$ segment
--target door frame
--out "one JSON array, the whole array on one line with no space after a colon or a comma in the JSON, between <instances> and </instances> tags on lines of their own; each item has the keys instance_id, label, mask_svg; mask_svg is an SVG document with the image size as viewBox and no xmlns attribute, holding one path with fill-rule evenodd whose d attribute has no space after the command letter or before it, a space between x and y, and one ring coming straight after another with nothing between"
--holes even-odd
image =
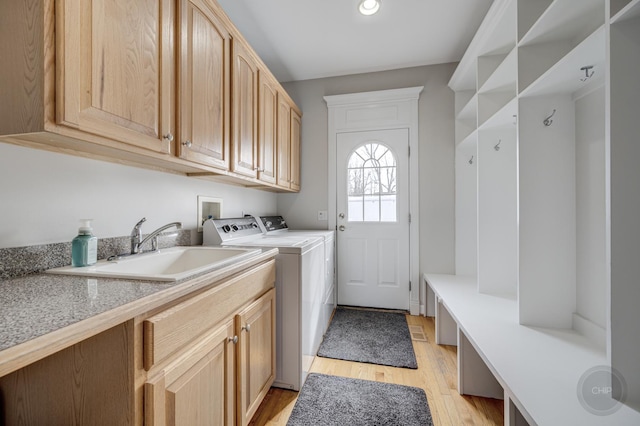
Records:
<instances>
[{"instance_id":1,"label":"door frame","mask_svg":"<svg viewBox=\"0 0 640 426\"><path fill-rule=\"evenodd\" d=\"M329 229L337 230L336 170L337 134L347 132L384 130L406 128L409 134L409 212L411 219L409 226L410 280L410 313L417 316L421 311L419 265L419 175L418 171L419 157L419 127L418 100L424 86L328 96L324 97L328 108L328 221Z\"/></svg>"}]
</instances>

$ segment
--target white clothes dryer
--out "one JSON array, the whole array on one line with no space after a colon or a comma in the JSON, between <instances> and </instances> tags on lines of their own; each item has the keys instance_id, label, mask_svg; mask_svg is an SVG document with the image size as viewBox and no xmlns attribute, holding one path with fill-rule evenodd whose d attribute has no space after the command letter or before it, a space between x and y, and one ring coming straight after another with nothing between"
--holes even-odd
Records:
<instances>
[{"instance_id":1,"label":"white clothes dryer","mask_svg":"<svg viewBox=\"0 0 640 426\"><path fill-rule=\"evenodd\" d=\"M337 304L336 274L335 267L336 263L335 234L334 230L291 230L282 215L274 215L270 216L258 216L258 223L266 236L276 237L305 235L311 237L322 237L324 241L324 254L325 258L324 269L324 279L322 291L322 310L318 332L324 335L328 327Z\"/></svg>"},{"instance_id":2,"label":"white clothes dryer","mask_svg":"<svg viewBox=\"0 0 640 426\"><path fill-rule=\"evenodd\" d=\"M322 316L322 294L324 271L324 242L322 238L315 236L284 234L277 236L263 234L256 218L247 216L242 218L210 219L203 224L203 245L278 248L279 253L276 257L276 377L273 386L299 391L304 383L322 338L322 331L318 331Z\"/></svg>"}]
</instances>

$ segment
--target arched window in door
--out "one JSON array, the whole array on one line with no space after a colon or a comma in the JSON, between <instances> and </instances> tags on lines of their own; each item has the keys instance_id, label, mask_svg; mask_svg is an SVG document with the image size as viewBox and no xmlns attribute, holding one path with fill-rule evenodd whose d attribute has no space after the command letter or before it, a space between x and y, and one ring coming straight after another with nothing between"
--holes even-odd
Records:
<instances>
[{"instance_id":1,"label":"arched window in door","mask_svg":"<svg viewBox=\"0 0 640 426\"><path fill-rule=\"evenodd\" d=\"M348 164L348 221L353 222L396 222L396 158L390 148L383 144L375 142L367 142L354 150L349 157Z\"/></svg>"}]
</instances>

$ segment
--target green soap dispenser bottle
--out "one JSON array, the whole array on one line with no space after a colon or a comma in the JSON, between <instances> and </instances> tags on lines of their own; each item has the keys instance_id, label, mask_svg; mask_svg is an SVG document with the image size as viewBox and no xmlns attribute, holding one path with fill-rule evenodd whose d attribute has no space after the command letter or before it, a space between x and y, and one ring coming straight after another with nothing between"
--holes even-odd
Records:
<instances>
[{"instance_id":1,"label":"green soap dispenser bottle","mask_svg":"<svg viewBox=\"0 0 640 426\"><path fill-rule=\"evenodd\" d=\"M97 238L92 234L91 219L80 219L81 226L79 228L78 234L72 241L72 266L77 267L82 267L95 264L97 260Z\"/></svg>"}]
</instances>

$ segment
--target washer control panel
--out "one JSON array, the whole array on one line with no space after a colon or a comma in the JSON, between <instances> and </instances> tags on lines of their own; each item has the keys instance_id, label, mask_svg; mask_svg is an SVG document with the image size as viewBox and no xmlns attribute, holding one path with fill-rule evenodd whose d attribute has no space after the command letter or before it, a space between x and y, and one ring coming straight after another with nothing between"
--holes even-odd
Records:
<instances>
[{"instance_id":1,"label":"washer control panel","mask_svg":"<svg viewBox=\"0 0 640 426\"><path fill-rule=\"evenodd\" d=\"M288 229L288 226L282 216L276 215L278 216L266 216L260 217L263 225L267 232L272 231Z\"/></svg>"},{"instance_id":2,"label":"washer control panel","mask_svg":"<svg viewBox=\"0 0 640 426\"><path fill-rule=\"evenodd\" d=\"M261 235L262 231L255 217L248 216L240 218L212 219L206 220L203 225L203 245L218 245L241 238Z\"/></svg>"}]
</instances>

